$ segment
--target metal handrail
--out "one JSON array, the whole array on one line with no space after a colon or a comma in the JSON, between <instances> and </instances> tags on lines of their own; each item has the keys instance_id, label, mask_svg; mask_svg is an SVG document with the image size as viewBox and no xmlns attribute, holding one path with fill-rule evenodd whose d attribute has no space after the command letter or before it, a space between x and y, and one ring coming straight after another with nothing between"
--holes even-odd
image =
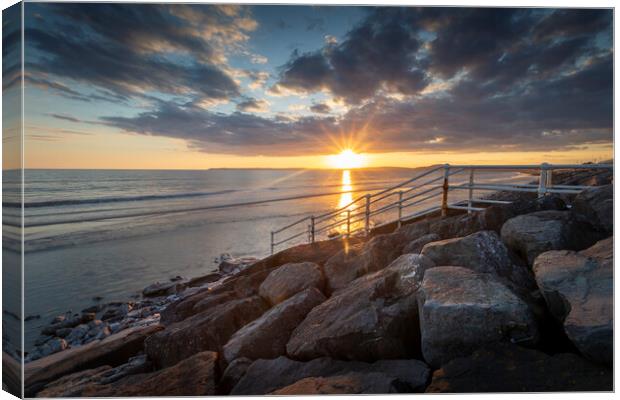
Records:
<instances>
[{"instance_id":1,"label":"metal handrail","mask_svg":"<svg viewBox=\"0 0 620 400\"><path fill-rule=\"evenodd\" d=\"M310 215L271 232L271 251L273 255L275 247L307 234L311 243L316 240L316 235L339 225L346 225L347 232L330 236L334 238L348 237L362 230L366 235L370 233L371 217L393 209L398 209L398 218L384 223L380 226L396 222L400 226L404 221L426 215L441 210L441 215L446 216L449 209L465 210L470 213L484 209L472 206L474 203L487 204L505 204L510 202L502 200L480 199L474 198L474 191L504 191L537 193L540 197L550 193L561 193L574 194L591 187L583 185L552 185L553 171L560 170L590 169L605 170L613 170L613 164L551 164L543 163L527 165L454 165L446 164L434 167L400 183L374 193L367 193L354 199L349 203L337 209L316 216ZM538 184L497 182L488 184L475 182L475 170L489 170L500 172L531 170L539 175ZM403 210L434 198L441 197L440 205L432 207L403 216ZM276 241L275 236L304 222L308 222L307 231ZM448 193L453 190L469 190L467 200L448 203ZM449 185L449 177L469 170L469 181L463 184ZM400 189L440 170L442 175L405 189ZM399 199L372 209L378 202L397 195ZM404 195L443 180L443 184L436 185L409 196ZM353 225L364 221L363 227L353 227ZM427 195L413 202L408 202L423 195ZM340 217L333 221L334 217Z\"/></svg>"}]
</instances>

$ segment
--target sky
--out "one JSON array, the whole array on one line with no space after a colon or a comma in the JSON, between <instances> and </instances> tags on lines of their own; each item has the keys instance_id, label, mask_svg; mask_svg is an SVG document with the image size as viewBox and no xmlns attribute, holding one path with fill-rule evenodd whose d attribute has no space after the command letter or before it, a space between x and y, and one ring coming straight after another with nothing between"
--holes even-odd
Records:
<instances>
[{"instance_id":1,"label":"sky","mask_svg":"<svg viewBox=\"0 0 620 400\"><path fill-rule=\"evenodd\" d=\"M613 158L613 74L612 11L603 9L447 8L325 6L260 6L161 4L65 4L25 3L25 165L30 168L138 168L175 169L276 167L329 168L329 155L349 149L364 156L364 166L418 166L439 163L505 163L580 162ZM5 57L16 52L10 45L19 32L6 24L3 33ZM5 93L15 89L19 82L5 79ZM2 72L7 76L16 69L5 61Z\"/></svg>"}]
</instances>

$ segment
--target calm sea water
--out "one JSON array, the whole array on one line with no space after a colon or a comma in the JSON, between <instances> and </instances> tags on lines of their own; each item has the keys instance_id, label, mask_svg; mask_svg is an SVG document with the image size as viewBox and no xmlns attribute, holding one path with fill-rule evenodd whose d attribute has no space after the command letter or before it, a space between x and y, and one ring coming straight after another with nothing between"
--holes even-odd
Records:
<instances>
[{"instance_id":1,"label":"calm sea water","mask_svg":"<svg viewBox=\"0 0 620 400\"><path fill-rule=\"evenodd\" d=\"M270 250L270 231L312 213L328 211L343 205L363 192L377 190L410 178L425 169L391 169L365 170L231 170L177 171L93 170L26 170L25 175L25 243L25 316L40 315L40 319L26 322L26 350L31 346L42 326L47 324L53 316L71 310L76 312L95 303L94 296L103 297L103 301L126 300L149 284L179 275L190 278L216 270L215 258L224 252L236 256L267 256ZM19 242L19 180L8 171L4 177L3 217L4 239L3 257L7 260L19 258L11 249L13 241Z\"/></svg>"}]
</instances>

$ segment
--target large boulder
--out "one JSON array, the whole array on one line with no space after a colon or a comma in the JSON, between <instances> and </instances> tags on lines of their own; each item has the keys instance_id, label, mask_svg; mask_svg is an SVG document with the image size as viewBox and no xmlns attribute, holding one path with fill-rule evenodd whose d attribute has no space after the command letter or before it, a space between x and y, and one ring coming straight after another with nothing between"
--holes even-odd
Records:
<instances>
[{"instance_id":1,"label":"large boulder","mask_svg":"<svg viewBox=\"0 0 620 400\"><path fill-rule=\"evenodd\" d=\"M216 394L215 387L217 359L217 353L211 352L201 352L173 366L154 372L134 374L126 376L113 382L105 383L109 371L102 369L88 371L87 383L82 382L86 376L81 377L77 376L68 377L53 383L37 395L41 397L66 397L70 396L89 397L179 396L212 396Z\"/></svg>"},{"instance_id":2,"label":"large boulder","mask_svg":"<svg viewBox=\"0 0 620 400\"><path fill-rule=\"evenodd\" d=\"M230 393L233 388L243 377L250 366L254 361L247 358L241 357L243 358L238 358L229 363L223 372L220 380L218 384L218 394L225 395Z\"/></svg>"},{"instance_id":3,"label":"large boulder","mask_svg":"<svg viewBox=\"0 0 620 400\"><path fill-rule=\"evenodd\" d=\"M469 356L452 359L434 372L432 381L426 391L430 393L444 392L452 393L491 392L547 392L570 391L613 391L613 372L600 367L574 354L568 353L558 354L551 356L536 350L528 349L519 346L506 344L481 348Z\"/></svg>"},{"instance_id":4,"label":"large boulder","mask_svg":"<svg viewBox=\"0 0 620 400\"><path fill-rule=\"evenodd\" d=\"M30 398L45 384L57 378L80 370L99 367L105 365L115 366L123 364L130 358L142 350L145 338L164 328L159 325L150 325L152 326L130 328L111 335L102 340L95 340L85 345L65 350L26 364L24 371L25 395Z\"/></svg>"},{"instance_id":5,"label":"large boulder","mask_svg":"<svg viewBox=\"0 0 620 400\"><path fill-rule=\"evenodd\" d=\"M441 240L440 236L435 233L431 233L422 236L408 243L403 249L403 253L407 254L412 253L416 254L420 253L424 246L429 243Z\"/></svg>"},{"instance_id":6,"label":"large boulder","mask_svg":"<svg viewBox=\"0 0 620 400\"><path fill-rule=\"evenodd\" d=\"M304 360L327 356L339 359L371 361L381 359L414 357L419 351L417 309L415 295L418 286L414 284L419 265L412 264L408 265L399 263L398 267L390 268L359 278L343 289L335 293L326 301L313 309L294 331L287 345L287 353L293 358Z\"/></svg>"},{"instance_id":7,"label":"large boulder","mask_svg":"<svg viewBox=\"0 0 620 400\"><path fill-rule=\"evenodd\" d=\"M145 340L145 350L150 359L154 361L155 365L161 368L171 366L182 360L202 351L215 351L220 352L224 345L237 330L259 317L268 309L267 305L259 296L230 301L176 323L169 325L166 329L155 334Z\"/></svg>"},{"instance_id":8,"label":"large boulder","mask_svg":"<svg viewBox=\"0 0 620 400\"><path fill-rule=\"evenodd\" d=\"M259 294L273 306L304 290L313 287L323 291L324 285L324 278L320 266L314 263L308 262L302 263L291 263L278 267L269 273L269 274L259 287Z\"/></svg>"},{"instance_id":9,"label":"large boulder","mask_svg":"<svg viewBox=\"0 0 620 400\"><path fill-rule=\"evenodd\" d=\"M575 198L573 202L572 212L578 217L583 218L593 224L599 230L607 235L613 234L613 184L587 189L578 194Z\"/></svg>"},{"instance_id":10,"label":"large boulder","mask_svg":"<svg viewBox=\"0 0 620 400\"><path fill-rule=\"evenodd\" d=\"M161 313L161 323L167 325L184 320L189 317L219 305L226 303L235 299L240 299L258 294L259 288L271 270L259 270L249 274L240 274L227 278L219 284L212 287L194 290L190 293L185 294L178 300L168 305Z\"/></svg>"},{"instance_id":11,"label":"large boulder","mask_svg":"<svg viewBox=\"0 0 620 400\"><path fill-rule=\"evenodd\" d=\"M567 335L583 355L596 362L612 365L613 358L613 237L610 237L581 252L567 251L551 251L543 253L536 258L534 265L536 280L552 315L562 322Z\"/></svg>"},{"instance_id":12,"label":"large boulder","mask_svg":"<svg viewBox=\"0 0 620 400\"><path fill-rule=\"evenodd\" d=\"M369 373L350 373L345 375L341 375L326 377L311 377L305 378L290 385L270 393L272 395L277 395L290 396L297 395L352 394L380 394L408 392L408 388L403 386L397 378L380 373L371 372Z\"/></svg>"},{"instance_id":13,"label":"large boulder","mask_svg":"<svg viewBox=\"0 0 620 400\"><path fill-rule=\"evenodd\" d=\"M568 249L573 250L580 250L591 245L601 238L600 234L594 231L590 224L575 219L570 211L557 211L552 210L536 212L515 217L509 220L501 228L501 238L508 247L532 265L535 258L543 252L550 250Z\"/></svg>"},{"instance_id":14,"label":"large boulder","mask_svg":"<svg viewBox=\"0 0 620 400\"><path fill-rule=\"evenodd\" d=\"M280 303L252 322L246 325L234 334L223 348L223 354L225 361L229 363L240 357L252 359L267 358L274 358L286 354L286 345L292 332L313 308L325 300L325 296L315 287L311 287Z\"/></svg>"},{"instance_id":15,"label":"large boulder","mask_svg":"<svg viewBox=\"0 0 620 400\"><path fill-rule=\"evenodd\" d=\"M510 341L536 343L538 339L538 330L534 317L527 304L517 296L493 274L475 272L467 268L442 266L427 270L418 294L422 354L427 363L434 367L438 367L451 359L469 354L478 348L502 341Z\"/></svg>"},{"instance_id":16,"label":"large boulder","mask_svg":"<svg viewBox=\"0 0 620 400\"><path fill-rule=\"evenodd\" d=\"M437 266L459 266L483 273L491 273L508 280L521 288L532 289L536 287L533 277L527 267L518 262L515 257L511 257L510 253L495 231L480 231L467 236L428 243L422 250L421 254L431 259Z\"/></svg>"},{"instance_id":17,"label":"large boulder","mask_svg":"<svg viewBox=\"0 0 620 400\"><path fill-rule=\"evenodd\" d=\"M323 377L340 376L352 373L377 373L397 379L399 389L408 392L420 392L424 390L430 376L430 371L427 365L418 360L383 360L372 363L334 360L329 358L320 358L307 362L294 361L285 357L279 357L271 360L262 359L254 361L247 370L245 374L230 393L234 395L260 395L267 394L288 386L305 378L314 377Z\"/></svg>"},{"instance_id":18,"label":"large boulder","mask_svg":"<svg viewBox=\"0 0 620 400\"><path fill-rule=\"evenodd\" d=\"M327 290L331 293L341 289L357 278L372 272L378 271L386 267L395 259L402 254L402 248L408 243L404 241L404 233L399 232L392 234L384 234L373 237L370 241L365 244L346 248L337 253L328 260L324 266L324 271L327 282Z\"/></svg>"}]
</instances>

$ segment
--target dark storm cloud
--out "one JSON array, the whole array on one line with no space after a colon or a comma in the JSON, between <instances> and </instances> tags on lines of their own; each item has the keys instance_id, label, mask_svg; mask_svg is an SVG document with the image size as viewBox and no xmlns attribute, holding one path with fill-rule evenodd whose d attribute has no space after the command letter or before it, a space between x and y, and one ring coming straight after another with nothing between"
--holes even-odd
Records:
<instances>
[{"instance_id":1,"label":"dark storm cloud","mask_svg":"<svg viewBox=\"0 0 620 400\"><path fill-rule=\"evenodd\" d=\"M27 28L25 35L30 49L40 56L31 58L29 72L41 75L52 75L57 78L74 80L105 89L110 94L123 97L141 95L148 91L179 95L188 95L197 98L224 99L240 95L239 87L228 73L218 65L218 54L205 38L193 29L192 22L182 17L184 8L153 5L123 4L56 4L44 6L44 10L52 16L48 25L32 25ZM190 16L195 19L200 18L200 10ZM209 11L216 13L212 6Z\"/></svg>"},{"instance_id":2,"label":"dark storm cloud","mask_svg":"<svg viewBox=\"0 0 620 400\"><path fill-rule=\"evenodd\" d=\"M611 12L607 10L562 10L554 12L528 9L396 8L379 8L349 33L341 44L327 46L314 52L301 54L295 53L284 67L276 89L281 87L300 92L328 90L335 96L356 104L363 100L372 98L381 89L386 92L407 95L416 95L428 85L430 77L448 79L463 71L480 86L491 84L490 90L514 90L513 85L525 78L540 79L594 51L596 35L601 32L610 37Z\"/></svg>"},{"instance_id":3,"label":"dark storm cloud","mask_svg":"<svg viewBox=\"0 0 620 400\"><path fill-rule=\"evenodd\" d=\"M402 14L389 10L382 9L348 33L346 39L340 44L327 46L319 51L301 54L294 52L289 63L285 66L278 85L289 89L310 92L328 89L336 96L345 98L353 104L370 97L380 88L385 87L391 90L408 94L415 93L426 86L426 76L414 56L421 43L415 36L415 31L402 22Z\"/></svg>"}]
</instances>

